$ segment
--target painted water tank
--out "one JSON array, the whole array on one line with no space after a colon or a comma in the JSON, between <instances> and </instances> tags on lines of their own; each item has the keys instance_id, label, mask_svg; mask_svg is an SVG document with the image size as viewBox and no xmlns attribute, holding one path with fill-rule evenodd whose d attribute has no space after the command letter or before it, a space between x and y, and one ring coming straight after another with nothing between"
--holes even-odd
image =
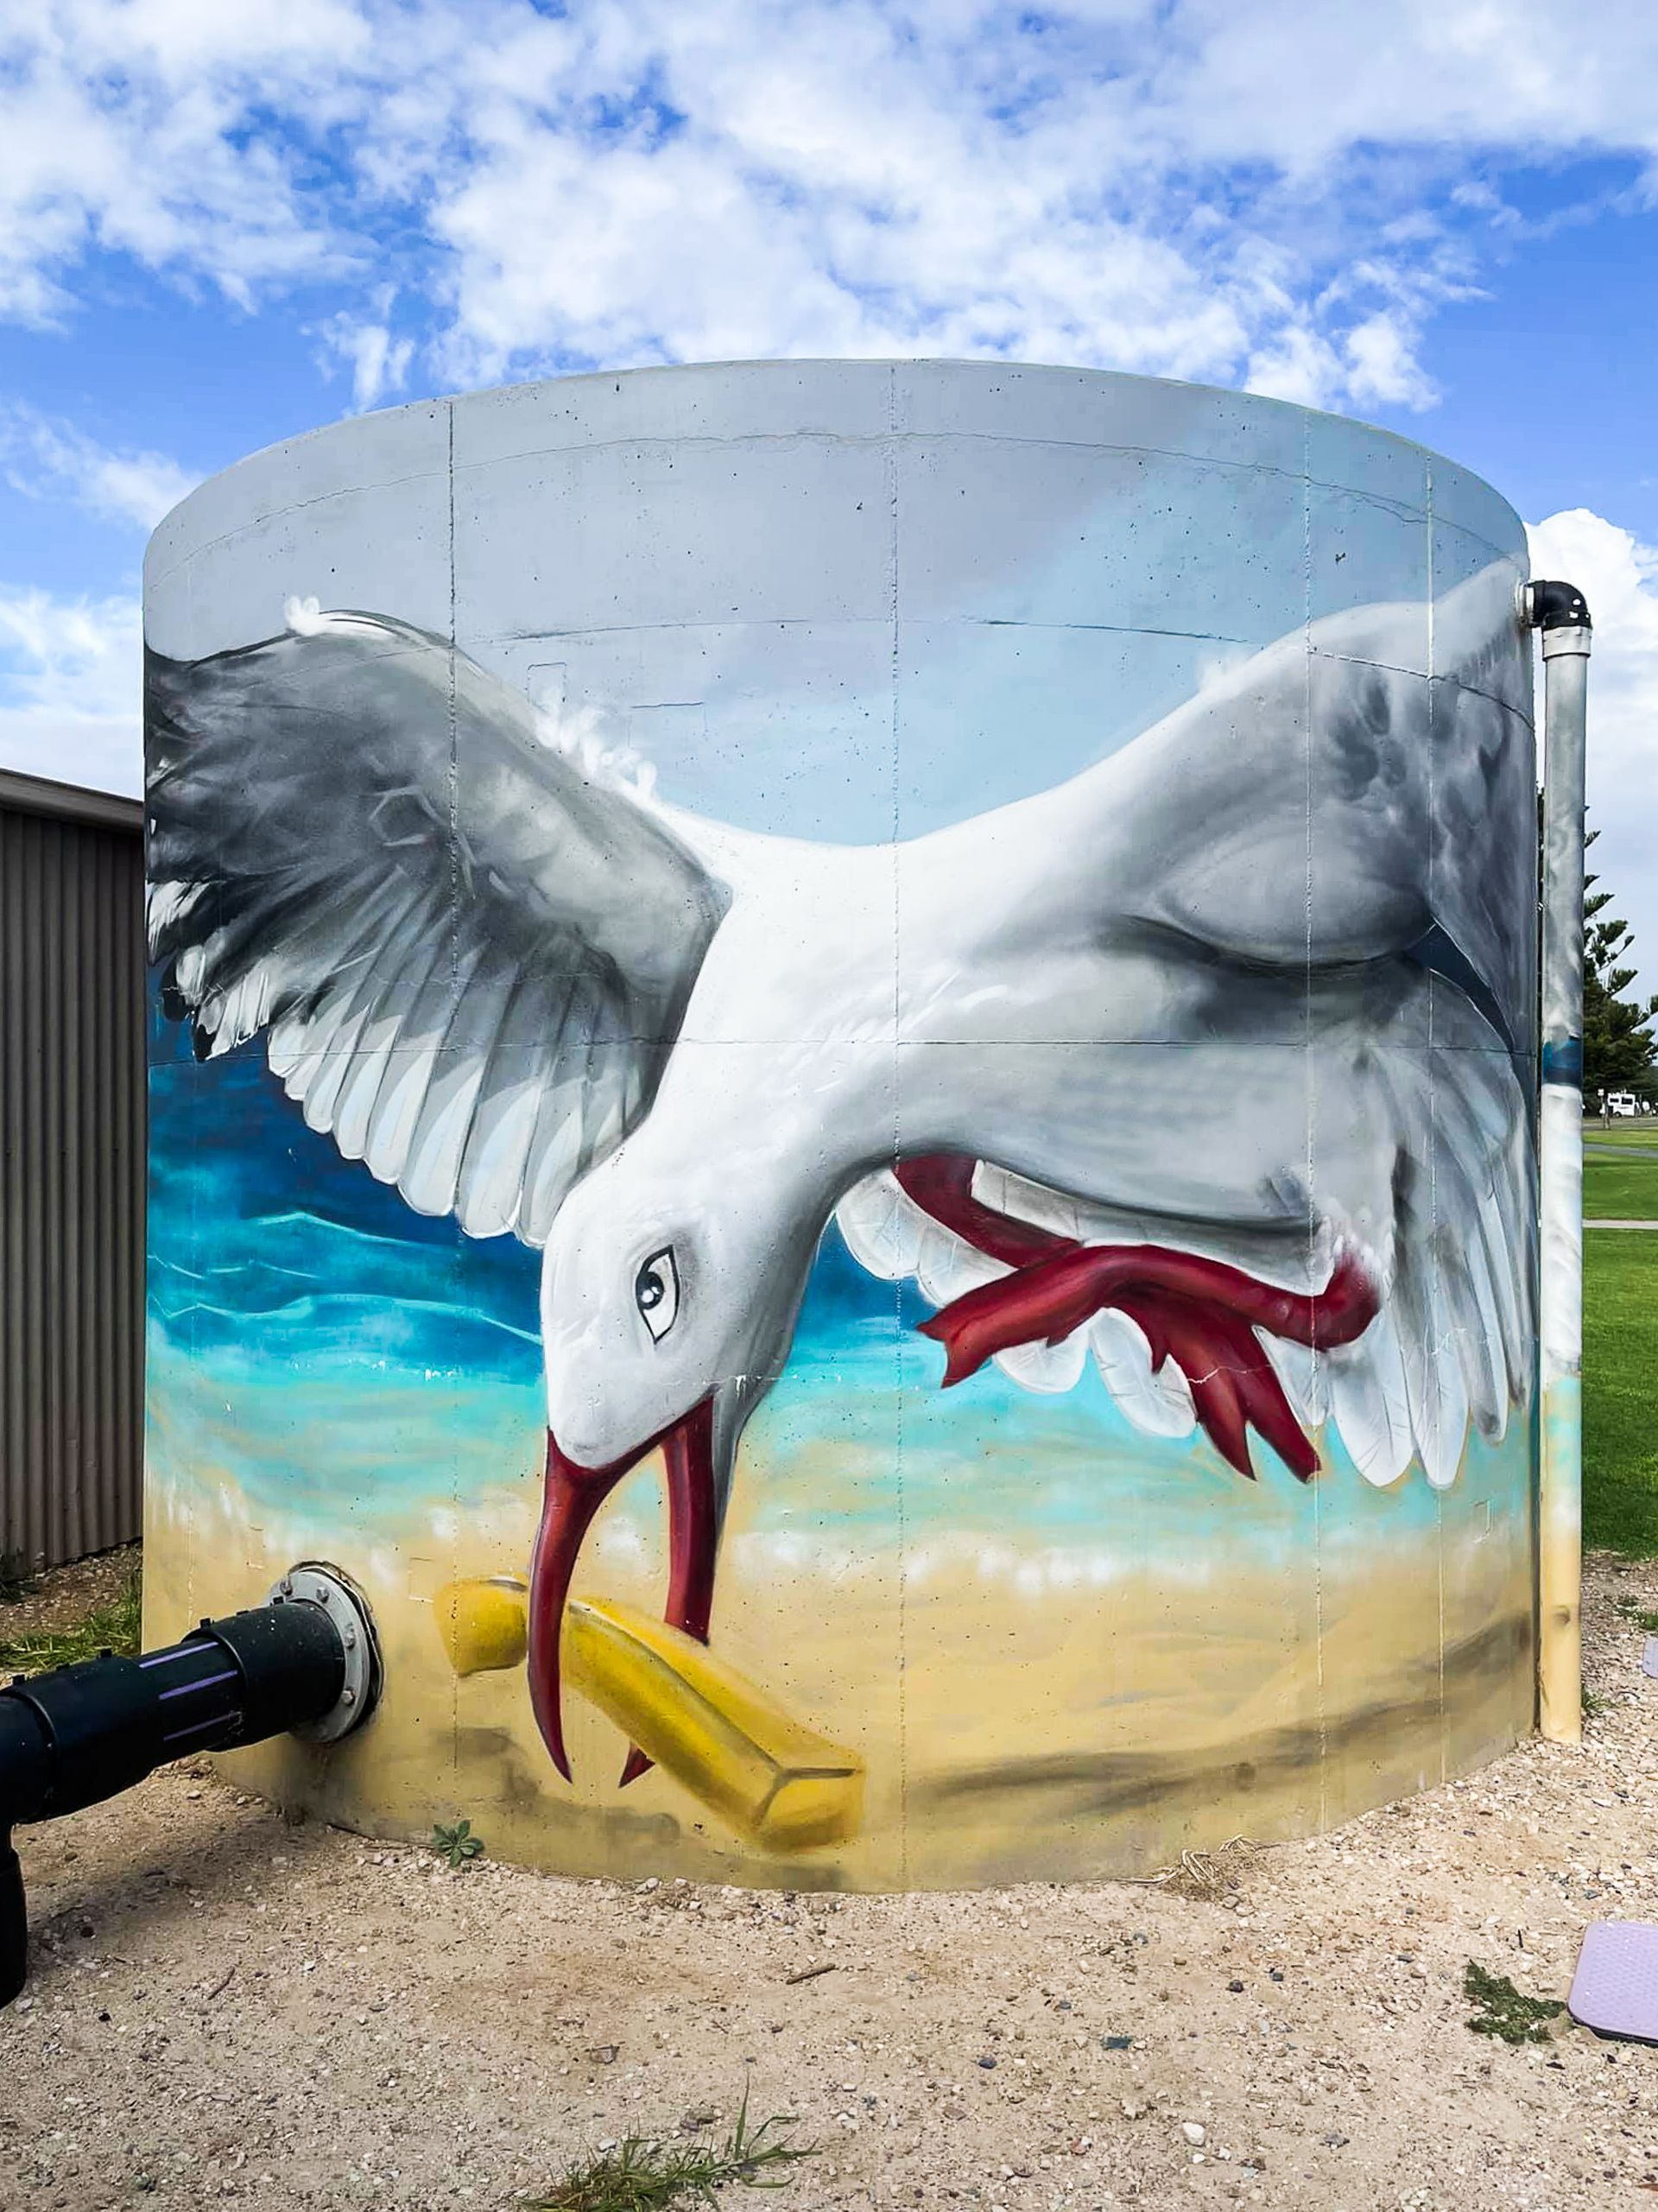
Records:
<instances>
[{"instance_id":1,"label":"painted water tank","mask_svg":"<svg viewBox=\"0 0 1658 2212\"><path fill-rule=\"evenodd\" d=\"M894 1889L1149 1871L1190 1848L1311 1831L1483 1762L1532 1725L1535 781L1519 520L1467 472L1377 429L1240 394L1068 369L875 363L745 364L577 377L394 409L275 447L203 485L156 531L146 577L152 1072L147 1581L152 1635L254 1601L295 1557L332 1561L370 1595L386 1647L383 1708L348 1745L243 1753L247 1784L370 1832L419 1835L465 1816L494 1854L577 1872Z\"/></svg>"}]
</instances>

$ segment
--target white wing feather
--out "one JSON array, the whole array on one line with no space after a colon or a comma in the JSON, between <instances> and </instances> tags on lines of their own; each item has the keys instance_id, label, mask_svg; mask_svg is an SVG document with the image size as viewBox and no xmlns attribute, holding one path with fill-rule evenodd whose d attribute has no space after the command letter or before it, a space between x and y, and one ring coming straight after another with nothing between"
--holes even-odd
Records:
<instances>
[{"instance_id":1,"label":"white wing feather","mask_svg":"<svg viewBox=\"0 0 1658 2212\"><path fill-rule=\"evenodd\" d=\"M147 659L151 948L204 1055L219 1056L264 1030L269 1063L308 1122L424 1214L454 1213L465 1231L542 1243L566 1192L648 1109L701 960L728 903L725 888L640 798L540 744L531 707L440 639L381 617L312 613L286 636L194 662Z\"/></svg>"}]
</instances>

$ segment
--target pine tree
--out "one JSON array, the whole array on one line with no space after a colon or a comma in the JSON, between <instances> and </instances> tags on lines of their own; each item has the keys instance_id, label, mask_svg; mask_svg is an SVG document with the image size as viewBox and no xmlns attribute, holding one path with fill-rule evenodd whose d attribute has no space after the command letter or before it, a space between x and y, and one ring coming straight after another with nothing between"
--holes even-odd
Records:
<instances>
[{"instance_id":1,"label":"pine tree","mask_svg":"<svg viewBox=\"0 0 1658 2212\"><path fill-rule=\"evenodd\" d=\"M1658 996L1644 1000L1625 996L1638 971L1623 963L1633 946L1633 937L1623 918L1607 915L1613 894L1594 888L1599 879L1591 872L1585 878L1584 1087L1585 1104L1597 1106L1607 1093L1622 1090L1651 1093L1658 1087L1658 1046L1650 1026L1658 1017ZM1585 842L1592 845L1599 833L1591 830Z\"/></svg>"}]
</instances>

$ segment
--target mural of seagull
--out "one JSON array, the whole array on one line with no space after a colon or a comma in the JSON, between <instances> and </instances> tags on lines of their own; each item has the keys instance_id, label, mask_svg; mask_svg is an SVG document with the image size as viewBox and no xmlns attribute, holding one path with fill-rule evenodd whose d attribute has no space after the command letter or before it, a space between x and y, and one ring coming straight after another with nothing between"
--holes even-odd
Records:
<instances>
[{"instance_id":1,"label":"mural of seagull","mask_svg":"<svg viewBox=\"0 0 1658 2212\"><path fill-rule=\"evenodd\" d=\"M909 842L849 848L739 833L660 802L543 739L529 703L444 641L379 614L291 611L286 634L191 662L148 656L149 935L170 1009L212 1058L263 1032L269 1066L307 1121L421 1213L544 1248L541 1302L548 1408L546 1489L531 1579L529 1680L539 1728L565 1776L560 1631L578 1550L604 1498L653 1449L663 1451L670 1518L668 1620L706 1641L719 1532L744 1424L784 1366L814 1252L832 1215L866 1270L919 1283L952 1386L992 1360L1033 1391L1069 1389L1092 1360L1127 1416L1156 1435L1204 1434L1225 1463L1252 1476L1250 1429L1303 1480L1326 1422L1370 1481L1454 1480L1471 1424L1494 1438L1530 1391L1532 790L1512 572L1497 564L1433 604L1369 606L1313 623L1204 683L1189 702L1064 785Z\"/></svg>"}]
</instances>

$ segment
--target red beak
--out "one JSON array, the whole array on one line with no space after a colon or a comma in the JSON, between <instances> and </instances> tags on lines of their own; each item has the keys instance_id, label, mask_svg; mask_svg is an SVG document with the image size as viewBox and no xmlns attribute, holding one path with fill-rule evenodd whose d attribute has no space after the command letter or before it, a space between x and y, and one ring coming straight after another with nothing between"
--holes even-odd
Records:
<instances>
[{"instance_id":1,"label":"red beak","mask_svg":"<svg viewBox=\"0 0 1658 2212\"><path fill-rule=\"evenodd\" d=\"M664 1452L669 1513L670 1569L665 1620L704 1644L708 1637L718 1532L712 1448L712 1395L625 1458L598 1468L582 1467L565 1455L549 1429L543 1509L533 1557L529 1601L528 1667L533 1712L553 1761L566 1780L572 1778L563 1737L560 1687L560 1637L570 1583L582 1543L603 1501L625 1476L659 1445ZM635 1747L621 1778L624 1787L650 1764Z\"/></svg>"}]
</instances>

